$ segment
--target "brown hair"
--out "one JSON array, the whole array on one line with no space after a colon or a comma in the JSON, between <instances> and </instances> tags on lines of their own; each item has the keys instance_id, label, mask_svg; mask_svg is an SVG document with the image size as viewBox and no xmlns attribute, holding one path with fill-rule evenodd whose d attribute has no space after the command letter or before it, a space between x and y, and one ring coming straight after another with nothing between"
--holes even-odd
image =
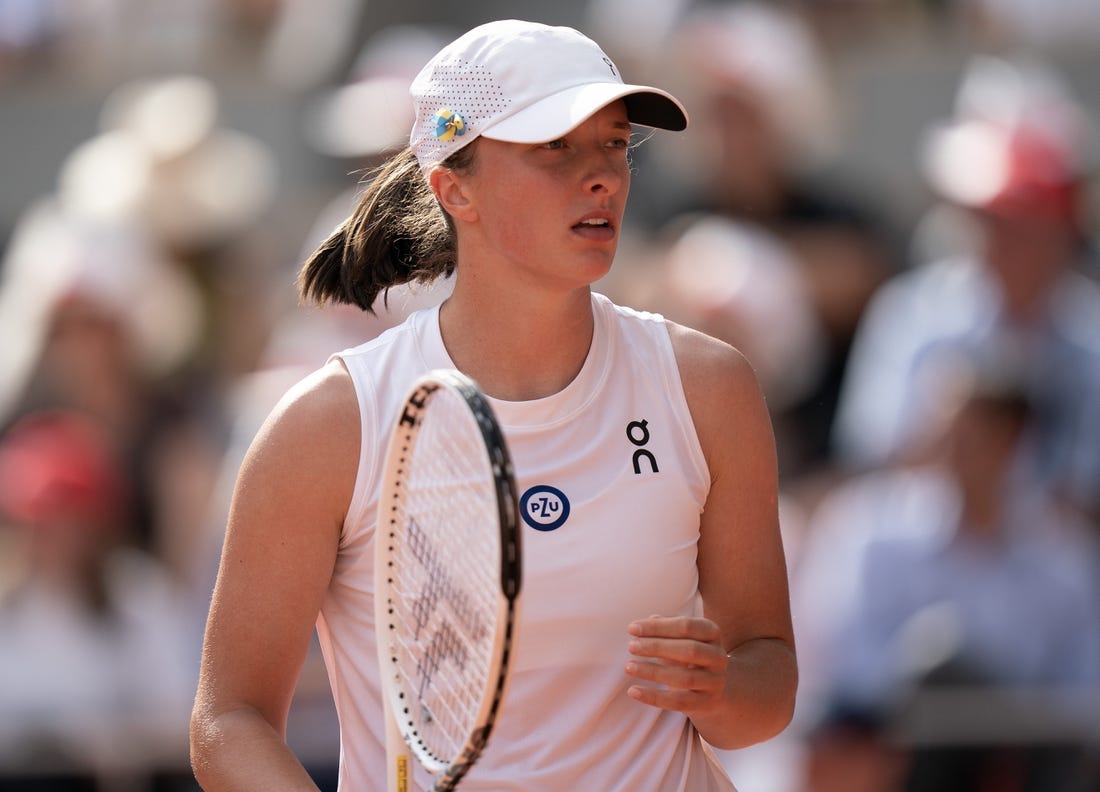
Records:
<instances>
[{"instance_id":1,"label":"brown hair","mask_svg":"<svg viewBox=\"0 0 1100 792\"><path fill-rule=\"evenodd\" d=\"M372 313L375 299L393 286L411 282L429 283L441 276L451 276L456 266L456 243L453 223L439 205L410 148L404 148L368 177L368 185L353 212L306 260L298 275L299 294L303 299L320 304L331 302L352 304ZM459 150L444 162L442 166L457 171L468 170L474 165L476 141Z\"/></svg>"}]
</instances>

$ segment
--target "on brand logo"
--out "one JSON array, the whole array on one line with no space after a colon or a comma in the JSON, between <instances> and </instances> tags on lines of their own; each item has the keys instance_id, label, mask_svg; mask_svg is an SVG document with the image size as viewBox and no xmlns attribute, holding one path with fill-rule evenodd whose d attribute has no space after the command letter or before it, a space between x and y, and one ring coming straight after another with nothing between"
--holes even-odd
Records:
<instances>
[{"instance_id":1,"label":"on brand logo","mask_svg":"<svg viewBox=\"0 0 1100 792\"><path fill-rule=\"evenodd\" d=\"M648 428L648 422L644 419L640 421L632 421L627 425L626 434L629 441L637 448L632 455L632 462L634 473L639 476L642 472L641 465L642 458L648 460L651 472L655 473L659 472L658 464L654 454L645 447L651 438Z\"/></svg>"}]
</instances>

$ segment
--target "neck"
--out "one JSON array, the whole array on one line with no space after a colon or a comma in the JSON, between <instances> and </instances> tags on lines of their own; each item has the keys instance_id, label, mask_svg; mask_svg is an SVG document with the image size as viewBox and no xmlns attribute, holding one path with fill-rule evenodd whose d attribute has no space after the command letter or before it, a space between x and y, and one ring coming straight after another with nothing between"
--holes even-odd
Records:
<instances>
[{"instance_id":1,"label":"neck","mask_svg":"<svg viewBox=\"0 0 1100 792\"><path fill-rule=\"evenodd\" d=\"M593 332L590 291L586 288L563 296L534 298L525 293L491 295L482 289L465 291L457 281L455 292L440 308L440 327L445 346L456 366L475 380L489 396L508 401L523 401L546 397L562 390L578 375L588 354Z\"/></svg>"}]
</instances>

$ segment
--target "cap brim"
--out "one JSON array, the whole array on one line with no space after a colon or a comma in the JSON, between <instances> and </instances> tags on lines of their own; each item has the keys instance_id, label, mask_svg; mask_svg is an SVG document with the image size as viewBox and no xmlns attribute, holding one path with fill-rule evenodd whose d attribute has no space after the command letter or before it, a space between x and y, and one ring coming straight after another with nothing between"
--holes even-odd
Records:
<instances>
[{"instance_id":1,"label":"cap brim","mask_svg":"<svg viewBox=\"0 0 1100 792\"><path fill-rule=\"evenodd\" d=\"M687 127L688 119L684 106L669 93L652 87L617 83L594 83L569 88L538 101L481 131L481 136L500 141L519 143L542 143L562 137L608 104L621 99L625 101L629 121L634 124L680 132Z\"/></svg>"}]
</instances>

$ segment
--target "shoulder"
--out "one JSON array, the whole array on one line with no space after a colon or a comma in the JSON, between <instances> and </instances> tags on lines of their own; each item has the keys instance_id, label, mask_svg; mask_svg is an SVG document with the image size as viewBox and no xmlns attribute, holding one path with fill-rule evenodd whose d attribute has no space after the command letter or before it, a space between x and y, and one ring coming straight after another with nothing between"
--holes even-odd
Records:
<instances>
[{"instance_id":1,"label":"shoulder","mask_svg":"<svg viewBox=\"0 0 1100 792\"><path fill-rule=\"evenodd\" d=\"M301 379L286 392L272 412L268 422L289 431L316 431L320 434L330 434L334 422L354 418L358 413L358 404L355 390L350 374L340 359L335 359Z\"/></svg>"},{"instance_id":2,"label":"shoulder","mask_svg":"<svg viewBox=\"0 0 1100 792\"><path fill-rule=\"evenodd\" d=\"M691 328L668 320L667 326L686 395L690 403L704 404L713 399L725 401L731 396L741 396L755 400L760 395L757 377L750 363L738 349L723 341Z\"/></svg>"},{"instance_id":3,"label":"shoulder","mask_svg":"<svg viewBox=\"0 0 1100 792\"><path fill-rule=\"evenodd\" d=\"M727 343L694 329L669 321L667 325L686 400L706 457L714 475L720 468L720 464L735 448L768 465L775 455L771 418L757 376L751 364L739 350Z\"/></svg>"},{"instance_id":4,"label":"shoulder","mask_svg":"<svg viewBox=\"0 0 1100 792\"><path fill-rule=\"evenodd\" d=\"M358 462L360 440L358 399L349 372L339 360L334 360L299 381L288 390L271 412L257 434L245 459L244 472L259 472L276 492L279 481L298 491L305 484L322 488L346 486L349 496Z\"/></svg>"}]
</instances>

